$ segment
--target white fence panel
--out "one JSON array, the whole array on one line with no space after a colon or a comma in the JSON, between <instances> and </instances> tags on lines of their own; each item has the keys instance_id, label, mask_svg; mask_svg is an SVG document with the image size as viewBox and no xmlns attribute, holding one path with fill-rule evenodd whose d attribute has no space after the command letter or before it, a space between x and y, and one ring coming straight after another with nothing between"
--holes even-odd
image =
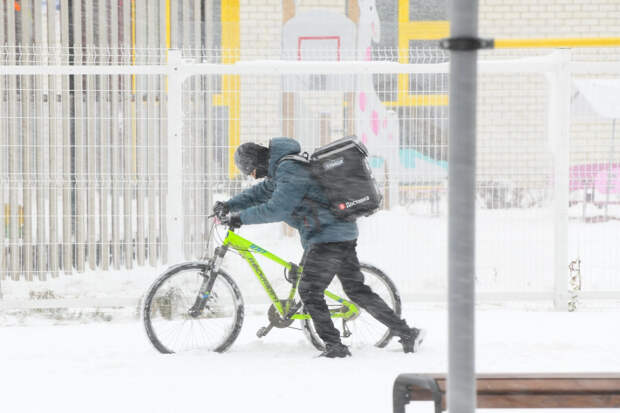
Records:
<instances>
[{"instance_id":1,"label":"white fence panel","mask_svg":"<svg viewBox=\"0 0 620 413\"><path fill-rule=\"evenodd\" d=\"M395 88L392 76L407 73L417 94L439 101L445 87L446 64L401 64L393 62L318 62L254 61L225 65L184 61L171 51L166 66L161 54L141 56L137 66L115 66L103 59L100 65L43 66L10 64L24 57L10 48L0 70L3 85L22 105L8 105L3 120L3 158L8 160L3 178L3 201L8 196L8 229L3 240L11 262L7 274L16 279L51 270L51 229L28 239L41 224L49 228L52 214L47 212L52 190L32 191L41 182L54 182L52 171L62 172L63 234L56 247L62 251L61 270L93 268L132 268L134 259L138 265L163 263L160 257L168 255L169 263L198 258L204 253L206 216L213 199L230 197L247 185L230 166L230 155L239 141L265 141L288 130L308 151L352 131L358 132L361 113L350 107L377 104ZM481 296L493 299L556 299L558 308L567 303L569 268L573 256L569 216L570 105L571 71L581 70L562 57L552 56L525 60L481 62L478 186L479 205L478 286ZM399 110L399 134L369 145L377 155L372 164L390 202L388 210L361 222L360 256L369 257L394 277L405 294L441 297L445 289L445 123L447 115L437 103ZM35 136L30 130L37 115L46 113L16 87L23 80L63 75L63 82L51 106L50 87L41 85L41 96L47 96L47 111L70 107L68 127L62 126L62 165L54 165L53 157L33 158L42 141L49 146L55 138L48 126L44 140L16 140L15 135ZM605 268L600 275L596 257L581 241L583 292L619 294L620 289L607 274L618 269L618 263L609 259L597 261ZM267 231L247 230L283 248L294 260L299 251L287 233L271 226ZM615 222L609 221L596 234L603 254L612 255ZM388 113L378 111L368 128L389 129ZM331 77L355 79L362 89L348 90L345 83L326 81ZM293 85L291 78L302 74L314 77L312 84ZM131 57L119 49L116 62L129 62ZM158 43L154 35L143 39L146 47ZM89 57L76 52L70 57L78 63ZM43 176L20 173L33 170L41 171ZM225 108L217 105L223 101L233 102ZM74 263L65 260L75 252ZM618 77L618 70L605 73ZM116 100L113 84L119 87ZM39 265L46 256L49 263Z\"/></svg>"}]
</instances>

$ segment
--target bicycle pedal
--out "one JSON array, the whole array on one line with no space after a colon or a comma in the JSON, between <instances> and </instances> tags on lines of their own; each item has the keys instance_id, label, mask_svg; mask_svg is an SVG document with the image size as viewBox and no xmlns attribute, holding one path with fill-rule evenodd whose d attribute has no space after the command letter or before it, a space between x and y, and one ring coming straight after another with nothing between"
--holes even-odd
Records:
<instances>
[{"instance_id":1,"label":"bicycle pedal","mask_svg":"<svg viewBox=\"0 0 620 413\"><path fill-rule=\"evenodd\" d=\"M267 335L271 329L272 329L273 325L269 325L269 326L259 328L256 334L258 338L261 338Z\"/></svg>"}]
</instances>

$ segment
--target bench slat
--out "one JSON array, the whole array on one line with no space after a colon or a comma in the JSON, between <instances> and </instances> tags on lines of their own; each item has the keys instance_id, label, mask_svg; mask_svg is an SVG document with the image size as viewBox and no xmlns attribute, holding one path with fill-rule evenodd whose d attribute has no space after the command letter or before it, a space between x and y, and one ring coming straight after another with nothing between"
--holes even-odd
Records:
<instances>
[{"instance_id":1,"label":"bench slat","mask_svg":"<svg viewBox=\"0 0 620 413\"><path fill-rule=\"evenodd\" d=\"M576 393L616 393L620 392L620 379L610 379L606 378L586 379L581 378L569 379L563 378L559 379L555 378L498 378L494 379L486 378L477 378L476 383L478 393L499 393L526 392L530 394L543 393L567 393L571 394ZM443 393L445 391L446 379L435 379Z\"/></svg>"},{"instance_id":2,"label":"bench slat","mask_svg":"<svg viewBox=\"0 0 620 413\"><path fill-rule=\"evenodd\" d=\"M476 376L477 400L477 407L483 408L620 408L620 374L611 373L565 374L480 374ZM445 395L447 380L445 374L400 374L394 384L394 413L404 413L404 405L412 400L417 401L433 400L435 404L435 412L439 413L447 408Z\"/></svg>"},{"instance_id":3,"label":"bench slat","mask_svg":"<svg viewBox=\"0 0 620 413\"><path fill-rule=\"evenodd\" d=\"M565 394L560 397L556 394L526 394L522 395L508 394L501 395L493 394L483 394L477 396L477 407L480 408L607 408L620 407L620 395L585 395ZM442 400L442 409L445 409L445 396Z\"/></svg>"}]
</instances>

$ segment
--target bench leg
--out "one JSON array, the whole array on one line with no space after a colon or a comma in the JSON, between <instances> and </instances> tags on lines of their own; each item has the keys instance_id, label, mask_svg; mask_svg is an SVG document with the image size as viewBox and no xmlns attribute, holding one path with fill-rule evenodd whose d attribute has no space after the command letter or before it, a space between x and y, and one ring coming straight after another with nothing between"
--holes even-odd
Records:
<instances>
[{"instance_id":1,"label":"bench leg","mask_svg":"<svg viewBox=\"0 0 620 413\"><path fill-rule=\"evenodd\" d=\"M412 399L411 395L417 392L426 393L425 398L419 400L433 400L435 405L435 413L442 413L442 396L439 387L434 379L430 376L414 374L401 374L395 380L393 388L393 413L405 413L405 405L409 403ZM431 398L428 398L428 393L430 393ZM413 400L417 400L414 396Z\"/></svg>"}]
</instances>

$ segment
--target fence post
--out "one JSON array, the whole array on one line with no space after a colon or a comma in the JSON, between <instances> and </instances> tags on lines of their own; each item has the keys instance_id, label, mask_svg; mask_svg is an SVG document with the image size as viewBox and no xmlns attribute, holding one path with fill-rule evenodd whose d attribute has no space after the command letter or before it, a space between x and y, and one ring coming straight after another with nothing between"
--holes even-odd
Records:
<instances>
[{"instance_id":1,"label":"fence post","mask_svg":"<svg viewBox=\"0 0 620 413\"><path fill-rule=\"evenodd\" d=\"M554 162L554 240L553 244L554 264L554 308L559 311L568 311L568 280L569 276L568 267L568 204L569 182L569 156L570 94L571 87L569 66L571 55L570 49L561 49L556 52L556 71L551 74L550 84L549 119L549 132Z\"/></svg>"},{"instance_id":2,"label":"fence post","mask_svg":"<svg viewBox=\"0 0 620 413\"><path fill-rule=\"evenodd\" d=\"M186 76L181 69L183 63L180 50L169 50L168 55L168 89L167 156L167 183L166 204L167 215L166 219L167 225L167 242L168 262L174 264L183 260L183 204L182 200L183 166L182 145L183 139L183 117L182 90L183 82Z\"/></svg>"}]
</instances>

